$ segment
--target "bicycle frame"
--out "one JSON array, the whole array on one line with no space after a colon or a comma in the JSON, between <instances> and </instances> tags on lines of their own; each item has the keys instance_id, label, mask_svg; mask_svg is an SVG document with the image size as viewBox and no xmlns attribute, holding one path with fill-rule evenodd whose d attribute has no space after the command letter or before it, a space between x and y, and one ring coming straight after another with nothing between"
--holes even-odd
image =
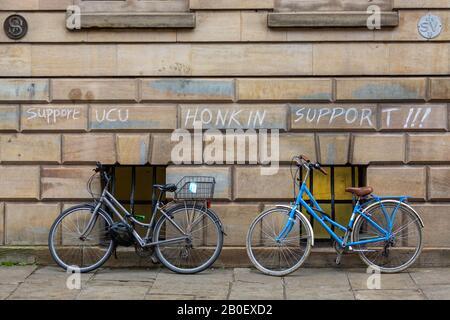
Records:
<instances>
[{"instance_id":1,"label":"bicycle frame","mask_svg":"<svg viewBox=\"0 0 450 320\"><path fill-rule=\"evenodd\" d=\"M275 240L279 241L284 240L292 229L296 212L299 206L304 207L311 216L321 224L321 225L339 245L343 248L382 241L388 241L391 237L393 223L398 209L401 203L405 202L408 198L407 196L393 197L380 197L373 195L371 199L362 205L358 199L353 211L347 227L343 226L332 219L323 211L306 184L310 170L309 166L304 166L307 171L305 178L302 182L296 201L290 212L289 219L284 228ZM383 212L388 222L388 231L383 228L374 221L363 210L365 206L382 200L385 199L397 199L398 203L390 215L386 210L385 206L381 203ZM355 221L358 215L362 216L371 225L381 234L376 238L352 242L348 242L348 238L352 230ZM344 237L338 236L327 223L335 227L344 232ZM306 193L312 205L308 204L303 198Z\"/></svg>"},{"instance_id":2,"label":"bicycle frame","mask_svg":"<svg viewBox=\"0 0 450 320\"><path fill-rule=\"evenodd\" d=\"M97 214L102 205L106 205L119 219L122 222L130 226L128 219L134 223L147 229L146 236L143 238L138 234L134 228L132 234L141 247L147 247L157 245L179 242L184 241L189 238L189 237L175 221L172 217L168 215L160 205L162 193L159 194L158 200L154 203L152 215L150 222L148 224L140 222L134 218L132 214L127 211L115 198L108 190L109 180L108 179L100 198L96 205L91 218L82 234L83 237L89 234L95 224L96 219L98 214ZM183 236L167 240L148 242L146 241L150 238L150 234L154 227L156 214L158 211L162 213L180 232Z\"/></svg>"}]
</instances>

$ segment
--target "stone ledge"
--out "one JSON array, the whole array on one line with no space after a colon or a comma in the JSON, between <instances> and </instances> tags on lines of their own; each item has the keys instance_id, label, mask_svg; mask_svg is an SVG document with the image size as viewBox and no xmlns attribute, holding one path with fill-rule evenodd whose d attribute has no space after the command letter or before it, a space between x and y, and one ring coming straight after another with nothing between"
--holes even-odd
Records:
<instances>
[{"instance_id":1,"label":"stone ledge","mask_svg":"<svg viewBox=\"0 0 450 320\"><path fill-rule=\"evenodd\" d=\"M331 27L367 27L367 20L370 14L363 12L295 12L291 13L268 13L268 26L272 28L282 28L293 27L308 28ZM381 12L381 27L395 27L399 25L399 14L396 12Z\"/></svg>"},{"instance_id":2,"label":"stone ledge","mask_svg":"<svg viewBox=\"0 0 450 320\"><path fill-rule=\"evenodd\" d=\"M195 13L109 13L82 13L80 17L81 23L81 29L92 28L159 28L157 29L166 28L194 28L196 24Z\"/></svg>"},{"instance_id":3,"label":"stone ledge","mask_svg":"<svg viewBox=\"0 0 450 320\"><path fill-rule=\"evenodd\" d=\"M13 262L34 263L41 265L56 265L51 257L47 246L0 246L0 262L5 261ZM413 267L450 267L450 248L424 248L420 257ZM220 256L213 267L253 267L247 256L245 247L224 247ZM111 256L103 267L148 267L155 266L148 259L141 258L134 253L134 249L120 247L117 252L118 260ZM313 247L311 254L308 258L303 267L336 267L335 260L336 254L333 248L321 248ZM365 268L365 266L359 258L357 254L347 254L343 256L340 267L338 268L348 268L352 267Z\"/></svg>"},{"instance_id":4,"label":"stone ledge","mask_svg":"<svg viewBox=\"0 0 450 320\"><path fill-rule=\"evenodd\" d=\"M265 9L274 9L274 0L190 0L190 10L231 10Z\"/></svg>"}]
</instances>

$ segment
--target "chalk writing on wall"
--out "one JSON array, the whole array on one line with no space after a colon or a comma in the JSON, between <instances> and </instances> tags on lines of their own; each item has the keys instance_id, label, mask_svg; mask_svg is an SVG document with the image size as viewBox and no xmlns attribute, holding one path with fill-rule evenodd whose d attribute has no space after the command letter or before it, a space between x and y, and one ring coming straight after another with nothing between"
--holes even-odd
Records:
<instances>
[{"instance_id":1,"label":"chalk writing on wall","mask_svg":"<svg viewBox=\"0 0 450 320\"><path fill-rule=\"evenodd\" d=\"M62 108L40 107L30 107L25 110L27 120L39 119L43 119L49 124L55 124L59 120L78 120L81 115L81 110L74 108Z\"/></svg>"},{"instance_id":2,"label":"chalk writing on wall","mask_svg":"<svg viewBox=\"0 0 450 320\"><path fill-rule=\"evenodd\" d=\"M185 120L184 125L188 126L189 123L200 122L203 126L224 127L260 127L264 125L266 114L266 110L261 110L257 109L253 110L237 109L229 110L231 109L226 109L194 108L196 110L188 109L185 115Z\"/></svg>"},{"instance_id":3,"label":"chalk writing on wall","mask_svg":"<svg viewBox=\"0 0 450 320\"><path fill-rule=\"evenodd\" d=\"M365 125L372 126L374 125L372 118L373 114L373 110L369 108L362 108L350 107L346 108L342 107L324 107L320 108L310 107L303 107L299 106L295 112L295 122L306 121L307 123L316 124L322 123L331 125L338 121L343 121L349 125L361 126Z\"/></svg>"},{"instance_id":4,"label":"chalk writing on wall","mask_svg":"<svg viewBox=\"0 0 450 320\"><path fill-rule=\"evenodd\" d=\"M387 128L391 127L394 118L401 116L404 119L400 119L402 127L406 129L421 128L425 126L426 122L430 117L433 110L431 107L411 107L406 113L406 118L404 112L399 108L394 107L392 108L387 108L382 110L382 118L385 122L384 124Z\"/></svg>"},{"instance_id":5,"label":"chalk writing on wall","mask_svg":"<svg viewBox=\"0 0 450 320\"><path fill-rule=\"evenodd\" d=\"M104 110L95 110L94 112L95 116L95 120L99 123L105 122L127 122L129 118L129 109L125 109L111 108L112 109Z\"/></svg>"}]
</instances>

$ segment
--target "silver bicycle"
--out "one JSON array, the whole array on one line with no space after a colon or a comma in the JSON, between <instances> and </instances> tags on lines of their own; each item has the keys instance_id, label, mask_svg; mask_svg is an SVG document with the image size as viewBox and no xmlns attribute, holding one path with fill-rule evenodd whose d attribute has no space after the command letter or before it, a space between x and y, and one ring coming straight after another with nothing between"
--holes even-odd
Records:
<instances>
[{"instance_id":1,"label":"silver bicycle","mask_svg":"<svg viewBox=\"0 0 450 320\"><path fill-rule=\"evenodd\" d=\"M77 268L81 273L92 271L105 263L118 246L135 246L136 254L151 258L153 262L160 262L174 272L188 274L200 272L211 266L219 256L222 250L224 234L222 224L218 217L209 207L214 192L215 180L211 177L184 177L178 184L154 185L153 196L159 189L159 193L149 223L145 223L127 211L108 190L111 180L110 176L102 165L98 163L95 172L88 182L88 189L94 200L93 202L72 207L62 212L51 227L48 240L50 252L56 263L64 269ZM91 185L97 173L104 179L104 187L99 199L94 196ZM165 192L174 193L174 201L164 205L161 199ZM141 236L136 230L136 225L145 229L145 236Z\"/></svg>"}]
</instances>

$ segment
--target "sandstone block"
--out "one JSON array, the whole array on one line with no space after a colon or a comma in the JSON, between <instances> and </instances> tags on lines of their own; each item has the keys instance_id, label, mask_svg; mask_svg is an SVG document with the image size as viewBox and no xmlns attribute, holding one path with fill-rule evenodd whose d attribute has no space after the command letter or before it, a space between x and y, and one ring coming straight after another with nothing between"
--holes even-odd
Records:
<instances>
[{"instance_id":1,"label":"sandstone block","mask_svg":"<svg viewBox=\"0 0 450 320\"><path fill-rule=\"evenodd\" d=\"M5 206L6 227L5 225L6 235L6 245L47 245L48 241L48 235L52 224L60 212L60 205L57 203L7 203Z\"/></svg>"},{"instance_id":2,"label":"sandstone block","mask_svg":"<svg viewBox=\"0 0 450 320\"><path fill-rule=\"evenodd\" d=\"M363 79L336 79L336 88L337 92L336 96L337 100L418 100L425 100L426 92L426 79L422 78L397 78L393 79L385 78L368 78Z\"/></svg>"},{"instance_id":3,"label":"sandstone block","mask_svg":"<svg viewBox=\"0 0 450 320\"><path fill-rule=\"evenodd\" d=\"M196 13L195 20L196 24L194 29L177 30L177 42L206 42L210 41L219 42L239 42L241 38L241 16L240 11L201 11Z\"/></svg>"},{"instance_id":4,"label":"sandstone block","mask_svg":"<svg viewBox=\"0 0 450 320\"><path fill-rule=\"evenodd\" d=\"M11 165L7 166L0 166L0 176L2 177L0 180L0 199L39 199L39 195L40 185L39 181L40 177L40 171L38 166L22 166Z\"/></svg>"},{"instance_id":5,"label":"sandstone block","mask_svg":"<svg viewBox=\"0 0 450 320\"><path fill-rule=\"evenodd\" d=\"M63 163L71 163L94 162L98 161L104 164L112 164L116 162L116 155L114 134L66 134L63 137L63 144L62 155Z\"/></svg>"},{"instance_id":6,"label":"sandstone block","mask_svg":"<svg viewBox=\"0 0 450 320\"><path fill-rule=\"evenodd\" d=\"M31 46L25 44L23 45L2 45L0 48L0 55L2 58L0 61L0 74L5 77L10 77L31 76Z\"/></svg>"},{"instance_id":7,"label":"sandstone block","mask_svg":"<svg viewBox=\"0 0 450 320\"><path fill-rule=\"evenodd\" d=\"M93 80L87 79L52 79L52 100L63 101L108 101L112 100L123 101L137 101L137 84L136 80L130 79L97 79Z\"/></svg>"},{"instance_id":8,"label":"sandstone block","mask_svg":"<svg viewBox=\"0 0 450 320\"><path fill-rule=\"evenodd\" d=\"M42 199L70 199L71 201L80 199L91 199L91 195L87 191L86 184L88 180L94 173L91 166L42 166L41 183ZM93 190L97 195L100 191L100 181L97 177L93 182Z\"/></svg>"},{"instance_id":9,"label":"sandstone block","mask_svg":"<svg viewBox=\"0 0 450 320\"><path fill-rule=\"evenodd\" d=\"M409 162L431 162L450 161L450 134L409 134L408 140L408 151L407 158Z\"/></svg>"},{"instance_id":10,"label":"sandstone block","mask_svg":"<svg viewBox=\"0 0 450 320\"><path fill-rule=\"evenodd\" d=\"M248 228L253 220L261 211L261 205L252 203L250 204L242 204L238 203L226 204L212 204L212 210L218 215L224 226L224 230L227 235L224 240L224 246L245 246Z\"/></svg>"},{"instance_id":11,"label":"sandstone block","mask_svg":"<svg viewBox=\"0 0 450 320\"><path fill-rule=\"evenodd\" d=\"M353 137L352 164L365 164L381 162L382 163L387 163L396 162L403 163L405 160L405 147L406 139L405 135L397 134L376 134L372 135L368 134L355 134Z\"/></svg>"},{"instance_id":12,"label":"sandstone block","mask_svg":"<svg viewBox=\"0 0 450 320\"><path fill-rule=\"evenodd\" d=\"M332 101L332 79L238 79L237 84L238 98L240 101L251 100L305 100Z\"/></svg>"},{"instance_id":13,"label":"sandstone block","mask_svg":"<svg viewBox=\"0 0 450 320\"><path fill-rule=\"evenodd\" d=\"M450 167L435 167L433 166L429 168L428 191L428 199L434 201L438 200L442 200L446 201L450 199Z\"/></svg>"},{"instance_id":14,"label":"sandstone block","mask_svg":"<svg viewBox=\"0 0 450 320\"><path fill-rule=\"evenodd\" d=\"M18 131L19 129L19 107L15 105L0 105L0 131Z\"/></svg>"},{"instance_id":15,"label":"sandstone block","mask_svg":"<svg viewBox=\"0 0 450 320\"><path fill-rule=\"evenodd\" d=\"M349 104L290 104L291 118L291 128L294 130L310 130L314 129L329 130L376 130L377 126L377 110L376 105L370 104L357 104L359 105Z\"/></svg>"},{"instance_id":16,"label":"sandstone block","mask_svg":"<svg viewBox=\"0 0 450 320\"><path fill-rule=\"evenodd\" d=\"M159 106L155 105L126 105L114 106L114 107L106 105L91 105L90 112L90 130L145 130L149 129L156 130L167 130L176 128L177 116L177 108L173 105L163 105Z\"/></svg>"},{"instance_id":17,"label":"sandstone block","mask_svg":"<svg viewBox=\"0 0 450 320\"><path fill-rule=\"evenodd\" d=\"M87 131L88 113L88 105L69 104L65 105L61 104L56 105L52 104L50 105L22 105L21 110L21 131L37 131L41 130L50 131Z\"/></svg>"},{"instance_id":18,"label":"sandstone block","mask_svg":"<svg viewBox=\"0 0 450 320\"><path fill-rule=\"evenodd\" d=\"M263 175L261 171L262 167L256 166L234 166L234 188L233 192L235 200L256 200L260 199L264 200L271 199L269 200L293 199L293 191L292 178L290 172L289 167L280 167L278 172L273 175ZM268 186L276 186L276 188L272 188Z\"/></svg>"},{"instance_id":19,"label":"sandstone block","mask_svg":"<svg viewBox=\"0 0 450 320\"><path fill-rule=\"evenodd\" d=\"M350 134L319 134L318 137L319 144L320 156L319 162L323 165L343 165L349 163L349 161Z\"/></svg>"},{"instance_id":20,"label":"sandstone block","mask_svg":"<svg viewBox=\"0 0 450 320\"><path fill-rule=\"evenodd\" d=\"M49 101L49 81L45 79L0 79L0 101Z\"/></svg>"},{"instance_id":21,"label":"sandstone block","mask_svg":"<svg viewBox=\"0 0 450 320\"><path fill-rule=\"evenodd\" d=\"M374 193L381 196L400 196L407 195L412 197L417 200L426 200L426 167L404 166L370 166L367 170L367 183L374 188Z\"/></svg>"},{"instance_id":22,"label":"sandstone block","mask_svg":"<svg viewBox=\"0 0 450 320\"><path fill-rule=\"evenodd\" d=\"M383 104L380 109L381 115L381 121L380 126L381 130L400 130L404 131L439 130L443 131L447 130L447 107L445 104L439 105L423 104Z\"/></svg>"},{"instance_id":23,"label":"sandstone block","mask_svg":"<svg viewBox=\"0 0 450 320\"><path fill-rule=\"evenodd\" d=\"M211 79L143 79L141 83L142 100L149 101L196 100L206 100L229 101L233 101L235 98L235 94L234 81L230 79L221 79L219 80Z\"/></svg>"},{"instance_id":24,"label":"sandstone block","mask_svg":"<svg viewBox=\"0 0 450 320\"><path fill-rule=\"evenodd\" d=\"M431 78L430 81L430 98L433 100L446 100L450 99L450 78Z\"/></svg>"},{"instance_id":25,"label":"sandstone block","mask_svg":"<svg viewBox=\"0 0 450 320\"><path fill-rule=\"evenodd\" d=\"M148 162L149 147L150 139L150 134L116 134L116 140L117 160L119 164L126 165L142 165Z\"/></svg>"},{"instance_id":26,"label":"sandstone block","mask_svg":"<svg viewBox=\"0 0 450 320\"><path fill-rule=\"evenodd\" d=\"M14 134L12 135L6 135L0 136L0 159L2 163L9 162L15 163L22 162L57 163L60 163L61 159L61 135L42 134L38 135L20 134Z\"/></svg>"},{"instance_id":27,"label":"sandstone block","mask_svg":"<svg viewBox=\"0 0 450 320\"><path fill-rule=\"evenodd\" d=\"M424 241L424 247L448 247L448 243L450 242L450 233L448 232L450 225L450 220L447 218L450 211L449 205L445 204L416 204L412 207L417 210L423 220L425 227L423 231Z\"/></svg>"},{"instance_id":28,"label":"sandstone block","mask_svg":"<svg viewBox=\"0 0 450 320\"><path fill-rule=\"evenodd\" d=\"M181 128L191 129L196 121L202 124L203 129L208 129L212 128L217 129L282 129L287 130L287 108L282 105L240 105L236 104L228 105L219 105L215 104L207 105L187 105L180 105Z\"/></svg>"}]
</instances>

